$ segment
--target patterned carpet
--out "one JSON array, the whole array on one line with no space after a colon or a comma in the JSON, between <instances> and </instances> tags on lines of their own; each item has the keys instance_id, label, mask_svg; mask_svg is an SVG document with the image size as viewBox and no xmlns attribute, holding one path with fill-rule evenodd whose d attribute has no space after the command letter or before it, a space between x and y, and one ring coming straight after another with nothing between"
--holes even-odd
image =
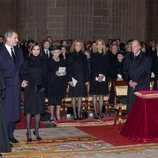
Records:
<instances>
[{"instance_id":1,"label":"patterned carpet","mask_svg":"<svg viewBox=\"0 0 158 158\"><path fill-rule=\"evenodd\" d=\"M78 121L72 120L58 120L53 122L56 126L57 127L73 127L88 126L98 126L113 125L114 123L114 117L103 117L105 118L97 119L90 119L76 120ZM122 123L125 122L126 118L124 118L122 119L121 120Z\"/></svg>"},{"instance_id":2,"label":"patterned carpet","mask_svg":"<svg viewBox=\"0 0 158 158\"><path fill-rule=\"evenodd\" d=\"M158 144L142 144L123 146L114 146L104 141L100 140L85 133L76 128L72 127L64 127L60 128L50 128L40 129L40 133L43 139L42 141L36 141L34 136L33 139L35 140L31 143L27 143L25 133L26 135L26 130L17 130L15 133L16 138L21 141L19 144L15 145L11 153L6 153L2 156L5 158L106 158L142 158L157 158L158 148Z\"/></svg>"}]
</instances>

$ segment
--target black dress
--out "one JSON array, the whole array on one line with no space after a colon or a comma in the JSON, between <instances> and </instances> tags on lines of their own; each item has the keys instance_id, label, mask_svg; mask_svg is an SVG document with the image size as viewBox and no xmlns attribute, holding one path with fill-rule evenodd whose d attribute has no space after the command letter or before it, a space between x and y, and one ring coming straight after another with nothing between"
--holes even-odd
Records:
<instances>
[{"instance_id":1,"label":"black dress","mask_svg":"<svg viewBox=\"0 0 158 158\"><path fill-rule=\"evenodd\" d=\"M27 68L28 72L28 83L29 85L25 88L24 93L24 110L25 114L38 114L44 112L45 106L44 107L44 102L45 96L44 91L46 80L46 74L47 72L45 62L40 56L34 57L36 56L31 55L26 61Z\"/></svg>"},{"instance_id":2,"label":"black dress","mask_svg":"<svg viewBox=\"0 0 158 158\"><path fill-rule=\"evenodd\" d=\"M6 125L5 118L2 106L3 106L2 103L2 94L4 87L5 89L3 79L0 73L0 153L3 152L10 152L11 150L10 144L9 141L7 129Z\"/></svg>"},{"instance_id":3,"label":"black dress","mask_svg":"<svg viewBox=\"0 0 158 158\"><path fill-rule=\"evenodd\" d=\"M62 59L61 58L58 62L53 59L50 59L48 62L48 89L47 87L48 91L48 99L49 105L61 105L62 101L62 100L65 96L65 92L67 83L67 75L63 76L58 76L56 75L56 71L60 70L59 69L59 67L65 67L65 68L67 67L66 62L66 61Z\"/></svg>"},{"instance_id":4,"label":"black dress","mask_svg":"<svg viewBox=\"0 0 158 158\"><path fill-rule=\"evenodd\" d=\"M90 74L90 94L93 95L104 95L108 93L108 80L109 64L109 55L107 54L100 53L96 52L98 53L93 53L91 54L90 63L90 69L91 67ZM101 82L96 81L96 77L100 76L99 75L99 74L103 74L105 77L106 78L105 81Z\"/></svg>"},{"instance_id":5,"label":"black dress","mask_svg":"<svg viewBox=\"0 0 158 158\"><path fill-rule=\"evenodd\" d=\"M123 73L123 61L121 62L120 63L117 59L115 63L115 64L112 65L110 71L110 77L112 80L111 86L110 90L109 101L110 104L114 104L115 96L115 92L114 81L116 81L118 77L118 75L119 73L122 77Z\"/></svg>"},{"instance_id":6,"label":"black dress","mask_svg":"<svg viewBox=\"0 0 158 158\"><path fill-rule=\"evenodd\" d=\"M70 86L70 93L69 93L71 97L86 97L87 95L86 85L85 84L88 80L88 63L86 55L82 52L81 51L79 52L74 52L68 56L69 75L69 81L73 81L72 80L73 77L76 81L77 79L77 83L75 87Z\"/></svg>"},{"instance_id":7,"label":"black dress","mask_svg":"<svg viewBox=\"0 0 158 158\"><path fill-rule=\"evenodd\" d=\"M109 52L109 78L113 81L115 81L117 78L116 73L118 64L117 66L118 63L117 56L118 55L115 55L111 52Z\"/></svg>"}]
</instances>

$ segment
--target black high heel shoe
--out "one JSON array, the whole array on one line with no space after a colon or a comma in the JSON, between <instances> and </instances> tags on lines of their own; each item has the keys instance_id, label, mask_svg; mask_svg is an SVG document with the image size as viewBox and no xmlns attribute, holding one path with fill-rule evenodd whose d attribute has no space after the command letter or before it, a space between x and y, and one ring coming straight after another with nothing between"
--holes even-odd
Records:
<instances>
[{"instance_id":1,"label":"black high heel shoe","mask_svg":"<svg viewBox=\"0 0 158 158\"><path fill-rule=\"evenodd\" d=\"M99 119L99 117L96 113L94 116L95 119Z\"/></svg>"},{"instance_id":2,"label":"black high heel shoe","mask_svg":"<svg viewBox=\"0 0 158 158\"><path fill-rule=\"evenodd\" d=\"M78 120L78 118L76 117L72 118L75 120Z\"/></svg>"},{"instance_id":3,"label":"black high heel shoe","mask_svg":"<svg viewBox=\"0 0 158 158\"><path fill-rule=\"evenodd\" d=\"M82 120L82 119L81 115L78 115L78 120Z\"/></svg>"},{"instance_id":4,"label":"black high heel shoe","mask_svg":"<svg viewBox=\"0 0 158 158\"><path fill-rule=\"evenodd\" d=\"M102 114L98 115L101 117L99 118L104 118L104 115Z\"/></svg>"},{"instance_id":5,"label":"black high heel shoe","mask_svg":"<svg viewBox=\"0 0 158 158\"><path fill-rule=\"evenodd\" d=\"M76 120L78 120L78 117L73 115L73 119Z\"/></svg>"},{"instance_id":6,"label":"black high heel shoe","mask_svg":"<svg viewBox=\"0 0 158 158\"><path fill-rule=\"evenodd\" d=\"M3 157L1 153L0 152L0 157Z\"/></svg>"},{"instance_id":7,"label":"black high heel shoe","mask_svg":"<svg viewBox=\"0 0 158 158\"><path fill-rule=\"evenodd\" d=\"M27 141L28 142L32 142L32 140L31 135L30 137L28 133L26 133Z\"/></svg>"},{"instance_id":8,"label":"black high heel shoe","mask_svg":"<svg viewBox=\"0 0 158 158\"><path fill-rule=\"evenodd\" d=\"M54 117L50 117L50 122L53 122L54 121Z\"/></svg>"},{"instance_id":9,"label":"black high heel shoe","mask_svg":"<svg viewBox=\"0 0 158 158\"><path fill-rule=\"evenodd\" d=\"M80 118L79 116L78 120L82 120L81 116Z\"/></svg>"},{"instance_id":10,"label":"black high heel shoe","mask_svg":"<svg viewBox=\"0 0 158 158\"><path fill-rule=\"evenodd\" d=\"M34 131L33 132L33 133L38 141L42 140L42 139L39 135L39 134Z\"/></svg>"}]
</instances>

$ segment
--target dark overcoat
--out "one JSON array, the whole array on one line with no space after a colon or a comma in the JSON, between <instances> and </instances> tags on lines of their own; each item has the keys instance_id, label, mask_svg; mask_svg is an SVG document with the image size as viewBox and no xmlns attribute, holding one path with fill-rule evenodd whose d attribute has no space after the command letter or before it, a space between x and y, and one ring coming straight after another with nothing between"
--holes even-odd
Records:
<instances>
[{"instance_id":1,"label":"dark overcoat","mask_svg":"<svg viewBox=\"0 0 158 158\"><path fill-rule=\"evenodd\" d=\"M127 102L127 108L129 112L131 108L136 97L135 98L134 92L142 90L149 90L150 88L150 81L151 63L151 58L144 53L142 52L140 52L139 55L134 58L134 54L132 53L128 53L125 57L123 68L123 76L124 80L128 83L128 87ZM138 85L134 88L133 88L129 86L129 81L131 80L137 82Z\"/></svg>"},{"instance_id":2,"label":"dark overcoat","mask_svg":"<svg viewBox=\"0 0 158 158\"><path fill-rule=\"evenodd\" d=\"M44 106L45 94L46 80L47 76L46 63L44 59L40 56L34 56L32 55L27 58L25 64L26 62L27 67L28 77L28 86L25 88L24 93L24 110L25 114L38 114L44 112L45 107Z\"/></svg>"},{"instance_id":3,"label":"dark overcoat","mask_svg":"<svg viewBox=\"0 0 158 158\"><path fill-rule=\"evenodd\" d=\"M0 49L0 71L2 74L4 78L5 86L6 87L4 93L5 98L3 99L3 103L4 113L6 117L7 122L13 121L14 122L18 121L20 118L20 88L21 80L26 80L27 73L26 73L24 64L23 55L22 49L16 46L14 47L15 59L16 62L14 64L14 61L12 57L10 55L5 46L4 44Z\"/></svg>"},{"instance_id":4,"label":"dark overcoat","mask_svg":"<svg viewBox=\"0 0 158 158\"><path fill-rule=\"evenodd\" d=\"M85 84L88 80L88 62L86 56L82 51L78 52L75 51L69 55L67 59L68 63L69 79L70 82L72 79L73 78L77 80L77 83L75 87L71 87L70 85L70 96L73 97L86 97L87 95L86 86Z\"/></svg>"},{"instance_id":5,"label":"dark overcoat","mask_svg":"<svg viewBox=\"0 0 158 158\"><path fill-rule=\"evenodd\" d=\"M4 82L1 72L0 75L0 152L7 152L11 151L11 149L8 136L7 131L6 122L2 106L3 106L2 104L3 92L5 88Z\"/></svg>"}]
</instances>

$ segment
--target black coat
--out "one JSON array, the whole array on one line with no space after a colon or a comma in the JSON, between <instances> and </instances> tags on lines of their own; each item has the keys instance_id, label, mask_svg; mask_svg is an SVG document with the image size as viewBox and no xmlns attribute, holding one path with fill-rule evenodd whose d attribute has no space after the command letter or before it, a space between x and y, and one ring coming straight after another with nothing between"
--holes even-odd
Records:
<instances>
[{"instance_id":1,"label":"black coat","mask_svg":"<svg viewBox=\"0 0 158 158\"><path fill-rule=\"evenodd\" d=\"M7 122L12 121L14 122L19 120L20 118L20 95L19 97L20 91L20 84L21 80L27 80L27 74L25 70L25 67L23 57L23 53L21 49L16 46L14 48L15 57L16 63L14 63L14 61L12 57L10 55L5 46L4 44L0 49L0 73L1 71L4 78L5 84L5 92L4 90L5 99L3 99L3 105L4 111L6 118Z\"/></svg>"},{"instance_id":2,"label":"black coat","mask_svg":"<svg viewBox=\"0 0 158 158\"><path fill-rule=\"evenodd\" d=\"M116 64L112 64L114 65L109 69L111 69L110 76L112 80L112 81L116 81L118 77L118 74L123 75L123 62L124 61L120 62L118 60L114 63Z\"/></svg>"},{"instance_id":3,"label":"black coat","mask_svg":"<svg viewBox=\"0 0 158 158\"><path fill-rule=\"evenodd\" d=\"M111 52L109 52L109 78L113 80L116 80L116 72L118 60L117 62L117 56L115 55Z\"/></svg>"},{"instance_id":4,"label":"black coat","mask_svg":"<svg viewBox=\"0 0 158 158\"><path fill-rule=\"evenodd\" d=\"M33 56L28 57L26 61L27 68L28 74L28 83L29 85L25 88L24 92L25 96L24 105L24 112L27 114L35 114L42 113L44 110L44 99L45 95L44 92L46 85L47 72L46 68L46 64L45 62L40 56L36 57L32 55Z\"/></svg>"},{"instance_id":5,"label":"black coat","mask_svg":"<svg viewBox=\"0 0 158 158\"><path fill-rule=\"evenodd\" d=\"M74 78L78 81L75 87L71 87L70 85L70 96L73 97L85 97L87 94L85 83L88 81L88 63L86 55L82 52L74 52L70 54L67 59L68 61L69 80L70 81L72 81L72 78Z\"/></svg>"},{"instance_id":6,"label":"black coat","mask_svg":"<svg viewBox=\"0 0 158 158\"><path fill-rule=\"evenodd\" d=\"M116 64L111 65L110 70L111 71L110 74L111 76L109 77L113 80L111 81L116 81L118 77L118 75L119 73L122 77L123 73L123 62L124 61L120 62L118 60L114 63ZM115 96L115 88L113 82L112 82L110 90L109 101L110 104L114 104Z\"/></svg>"},{"instance_id":7,"label":"black coat","mask_svg":"<svg viewBox=\"0 0 158 158\"><path fill-rule=\"evenodd\" d=\"M4 82L2 76L1 72L0 75L0 152L7 152L11 151L9 140L7 132L6 122L4 114L2 107L3 106L2 104L2 100L3 94L2 96L3 91L5 88Z\"/></svg>"},{"instance_id":8,"label":"black coat","mask_svg":"<svg viewBox=\"0 0 158 158\"><path fill-rule=\"evenodd\" d=\"M134 92L136 91L145 90L149 90L150 88L150 81L151 63L151 58L144 53L143 52L139 52L141 53L136 57L134 59L134 54L132 53L127 54L125 57L123 68L123 76L124 80L128 83L128 88L127 105L128 110L129 112L131 108L136 97L135 98ZM129 86L129 81L131 80L137 82L138 85L134 89Z\"/></svg>"},{"instance_id":9,"label":"black coat","mask_svg":"<svg viewBox=\"0 0 158 158\"><path fill-rule=\"evenodd\" d=\"M61 60L57 62L53 59L49 59L51 60L48 60L48 66L47 64L48 68L48 89L47 87L48 93L48 99L49 105L61 105L63 97L64 98L66 94L66 89L68 81L67 80L67 74L64 76L58 76L56 75L56 71L60 70L59 69L59 67L65 67L67 70L67 65L65 60L63 59L59 59Z\"/></svg>"},{"instance_id":10,"label":"black coat","mask_svg":"<svg viewBox=\"0 0 158 158\"><path fill-rule=\"evenodd\" d=\"M90 63L90 94L95 95L105 95L108 91L108 80L109 64L109 55L107 54L93 53L91 54ZM99 74L103 74L105 76L106 80L102 82L100 82L96 81L96 77L100 76L99 75Z\"/></svg>"}]
</instances>

